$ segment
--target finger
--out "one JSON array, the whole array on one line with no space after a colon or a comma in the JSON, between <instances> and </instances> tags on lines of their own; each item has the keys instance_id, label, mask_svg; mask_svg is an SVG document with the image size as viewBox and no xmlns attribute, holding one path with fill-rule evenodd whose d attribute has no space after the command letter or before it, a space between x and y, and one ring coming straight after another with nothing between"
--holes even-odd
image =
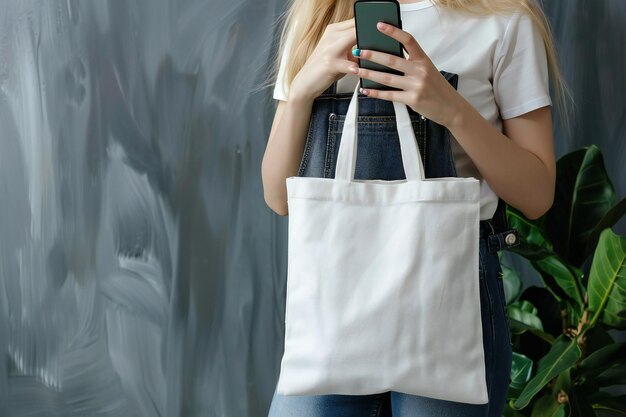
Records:
<instances>
[{"instance_id":1,"label":"finger","mask_svg":"<svg viewBox=\"0 0 626 417\"><path fill-rule=\"evenodd\" d=\"M358 70L358 65L351 61L346 59L347 60L340 59L334 62L336 62L336 67L337 72L340 72L345 74L349 73L350 74L357 75L355 72L351 71L351 68L357 68Z\"/></svg>"},{"instance_id":2,"label":"finger","mask_svg":"<svg viewBox=\"0 0 626 417\"><path fill-rule=\"evenodd\" d=\"M409 60L412 60L428 58L426 54L413 36L409 33L399 28L389 24L380 22L377 25L378 30L387 35L397 40L402 44L409 55Z\"/></svg>"},{"instance_id":3,"label":"finger","mask_svg":"<svg viewBox=\"0 0 626 417\"><path fill-rule=\"evenodd\" d=\"M359 62L358 59L353 56L351 52L347 52L346 55L346 59L355 64L358 66Z\"/></svg>"},{"instance_id":4,"label":"finger","mask_svg":"<svg viewBox=\"0 0 626 417\"><path fill-rule=\"evenodd\" d=\"M384 100L395 101L407 104L409 99L409 93L405 91L389 90L382 90L376 89L366 88L364 94L370 97L382 99Z\"/></svg>"},{"instance_id":5,"label":"finger","mask_svg":"<svg viewBox=\"0 0 626 417\"><path fill-rule=\"evenodd\" d=\"M361 50L359 57L366 60L378 63L385 66L402 72L406 74L411 72L414 67L414 63L412 66L404 57L401 57L391 54L379 51L371 50Z\"/></svg>"},{"instance_id":6,"label":"finger","mask_svg":"<svg viewBox=\"0 0 626 417\"><path fill-rule=\"evenodd\" d=\"M357 46L355 43L346 53L346 55L347 59L353 62L358 66L359 62L358 58L356 57L352 54L352 50L356 48Z\"/></svg>"},{"instance_id":7,"label":"finger","mask_svg":"<svg viewBox=\"0 0 626 417\"><path fill-rule=\"evenodd\" d=\"M379 71L363 68L359 68L358 77L364 78L392 87L398 88L404 90L409 90L411 86L410 80L406 77L402 75L398 75L385 72Z\"/></svg>"}]
</instances>

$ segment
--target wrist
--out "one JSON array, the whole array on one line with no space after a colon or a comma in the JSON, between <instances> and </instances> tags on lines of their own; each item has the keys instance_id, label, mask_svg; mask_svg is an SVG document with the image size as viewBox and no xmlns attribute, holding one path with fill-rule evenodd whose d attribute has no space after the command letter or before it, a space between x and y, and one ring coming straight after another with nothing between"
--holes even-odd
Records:
<instances>
[{"instance_id":1,"label":"wrist","mask_svg":"<svg viewBox=\"0 0 626 417\"><path fill-rule=\"evenodd\" d=\"M299 79L300 73L293 80L289 90L288 96L288 100L291 101L301 103L303 104L312 103L316 96L311 93L311 89L301 82L303 81L300 77Z\"/></svg>"},{"instance_id":2,"label":"wrist","mask_svg":"<svg viewBox=\"0 0 626 417\"><path fill-rule=\"evenodd\" d=\"M296 89L291 89L288 95L287 101L295 104L302 105L309 105L313 103L315 97L313 97L305 91L301 91Z\"/></svg>"},{"instance_id":3,"label":"wrist","mask_svg":"<svg viewBox=\"0 0 626 417\"><path fill-rule=\"evenodd\" d=\"M462 128L462 127L467 121L470 116L470 112L475 109L460 95L458 95L457 104L458 105L452 106L452 110L450 113L450 117L444 124L451 132L455 131Z\"/></svg>"}]
</instances>

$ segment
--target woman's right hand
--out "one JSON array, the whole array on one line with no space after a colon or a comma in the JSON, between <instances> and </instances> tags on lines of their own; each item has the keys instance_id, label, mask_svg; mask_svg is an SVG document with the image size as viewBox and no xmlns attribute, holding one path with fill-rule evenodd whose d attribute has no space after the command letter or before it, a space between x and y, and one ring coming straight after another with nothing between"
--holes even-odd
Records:
<instances>
[{"instance_id":1,"label":"woman's right hand","mask_svg":"<svg viewBox=\"0 0 626 417\"><path fill-rule=\"evenodd\" d=\"M352 73L351 67L358 67L358 59L352 55L352 49L356 44L355 18L329 24L326 28L318 43L302 68L292 82L289 94L290 98L296 97L300 98L313 99L320 95L334 82L342 77L347 73Z\"/></svg>"}]
</instances>

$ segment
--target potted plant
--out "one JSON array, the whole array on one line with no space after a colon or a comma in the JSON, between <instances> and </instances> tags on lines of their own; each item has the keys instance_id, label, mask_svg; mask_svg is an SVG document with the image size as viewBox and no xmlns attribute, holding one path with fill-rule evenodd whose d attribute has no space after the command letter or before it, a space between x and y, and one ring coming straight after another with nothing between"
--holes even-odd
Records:
<instances>
[{"instance_id":1,"label":"potted plant","mask_svg":"<svg viewBox=\"0 0 626 417\"><path fill-rule=\"evenodd\" d=\"M502 270L514 353L506 416L577 416L581 417L626 416L626 395L615 395L607 387L626 384L626 343L616 343L607 330L626 331L626 237L615 234L611 227L626 214L626 199L617 202L613 186L606 172L601 152L597 146L591 145L568 154L557 160L557 179L554 203L548 212L539 219L530 220L512 206L507 206L507 216L510 226L518 229L521 245L507 249L525 258L541 277L545 287L530 287L521 292L521 280L515 271L503 263Z\"/></svg>"}]
</instances>

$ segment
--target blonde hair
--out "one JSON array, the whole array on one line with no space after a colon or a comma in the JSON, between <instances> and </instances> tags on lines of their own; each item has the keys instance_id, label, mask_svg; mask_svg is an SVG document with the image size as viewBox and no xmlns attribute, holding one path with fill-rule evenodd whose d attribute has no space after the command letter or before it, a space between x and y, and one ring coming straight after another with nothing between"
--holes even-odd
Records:
<instances>
[{"instance_id":1,"label":"blonde hair","mask_svg":"<svg viewBox=\"0 0 626 417\"><path fill-rule=\"evenodd\" d=\"M289 86L317 44L327 25L354 17L353 8L354 0L291 0L290 7L278 18L278 24L282 23L280 34L278 52L269 73L268 81L272 84L276 81L282 55L286 47L286 41L294 27L294 22L298 21L298 30L293 34L289 52L290 59L286 64L283 81ZM527 13L532 19L543 39L546 51L550 78L556 98L556 103L560 118L566 128L569 128L569 113L566 108L566 98L573 104L572 95L560 71L558 64L558 59L549 22L540 5L534 0L431 0L435 6L481 15L494 13L499 14L507 14L519 11Z\"/></svg>"}]
</instances>

